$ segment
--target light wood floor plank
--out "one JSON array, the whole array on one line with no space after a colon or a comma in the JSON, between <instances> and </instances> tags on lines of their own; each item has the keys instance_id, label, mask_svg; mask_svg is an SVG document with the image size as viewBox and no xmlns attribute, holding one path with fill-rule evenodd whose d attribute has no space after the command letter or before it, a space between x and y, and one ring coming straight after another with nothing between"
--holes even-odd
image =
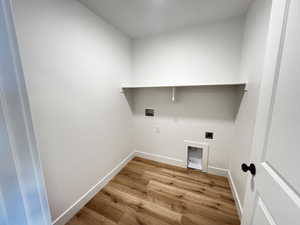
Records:
<instances>
[{"instance_id":1,"label":"light wood floor plank","mask_svg":"<svg viewBox=\"0 0 300 225\"><path fill-rule=\"evenodd\" d=\"M214 199L210 197L208 197L202 194L198 194L182 189L169 185L164 184L156 181L150 181L148 188L150 190L155 190L159 192L171 194L174 198L183 200L184 201L191 202L195 204L199 204L204 205L211 208L215 208L219 210L223 211L226 213L235 213L235 206L231 203L225 202L221 200L216 198Z\"/></svg>"},{"instance_id":2,"label":"light wood floor plank","mask_svg":"<svg viewBox=\"0 0 300 225\"><path fill-rule=\"evenodd\" d=\"M141 162L148 165L152 165L160 169L169 169L169 170L183 173L194 176L196 176L209 179L222 181L223 182L227 184L228 184L228 182L227 178L210 174L204 173L199 173L199 171L187 168L176 167L176 166L165 164L158 162L141 158L139 157L137 157L133 159L133 162Z\"/></svg>"},{"instance_id":3,"label":"light wood floor plank","mask_svg":"<svg viewBox=\"0 0 300 225\"><path fill-rule=\"evenodd\" d=\"M119 225L173 225L166 222L154 217L148 215L143 213L133 212L135 213L129 212L131 213L126 213L122 218L119 223Z\"/></svg>"},{"instance_id":4,"label":"light wood floor plank","mask_svg":"<svg viewBox=\"0 0 300 225\"><path fill-rule=\"evenodd\" d=\"M136 157L126 165L126 167L87 204L67 225L174 225L240 225L234 201L227 178L208 174L193 170L178 167Z\"/></svg>"},{"instance_id":5,"label":"light wood floor plank","mask_svg":"<svg viewBox=\"0 0 300 225\"><path fill-rule=\"evenodd\" d=\"M217 207L212 206L205 203L196 203L183 200L180 195L176 197L170 193L152 190L148 193L148 198L156 204L160 205L182 214L189 214L198 215L212 219L216 219L223 222L220 224L230 224L239 225L239 220L237 214L233 213L227 213Z\"/></svg>"},{"instance_id":6,"label":"light wood floor plank","mask_svg":"<svg viewBox=\"0 0 300 225\"><path fill-rule=\"evenodd\" d=\"M169 185L174 186L181 189L193 192L197 194L204 195L208 197L220 199L221 201L225 201L229 203L234 204L234 200L231 193L229 192L217 190L213 189L201 184L194 182L188 181L186 178L185 180L179 179L173 177L161 175L161 174L150 171L145 171L143 177L149 180L156 181Z\"/></svg>"},{"instance_id":7,"label":"light wood floor plank","mask_svg":"<svg viewBox=\"0 0 300 225\"><path fill-rule=\"evenodd\" d=\"M111 205L98 199L99 198L94 198L85 206L90 209L91 209L101 215L115 222L118 222L123 215L123 213L120 209L112 207L111 206Z\"/></svg>"},{"instance_id":8,"label":"light wood floor plank","mask_svg":"<svg viewBox=\"0 0 300 225\"><path fill-rule=\"evenodd\" d=\"M117 225L116 223L110 220L104 216L92 210L85 207L75 216L75 220L78 224L79 225ZM76 225L76 224L77 223L73 224Z\"/></svg>"},{"instance_id":9,"label":"light wood floor plank","mask_svg":"<svg viewBox=\"0 0 300 225\"><path fill-rule=\"evenodd\" d=\"M142 174L146 171L150 171L159 173L166 176L173 177L177 179L193 181L203 185L204 186L214 189L222 191L226 191L225 192L230 190L230 186L228 182L228 181L221 179L215 179L215 176L211 177L207 176L205 173L203 176L201 172L198 176L196 173L192 172L188 172L189 170L185 169L188 171L182 172L176 171L168 169L155 167L138 161L131 161L126 168L132 171L138 171L139 174Z\"/></svg>"},{"instance_id":10,"label":"light wood floor plank","mask_svg":"<svg viewBox=\"0 0 300 225\"><path fill-rule=\"evenodd\" d=\"M168 223L175 224L173 225L180 224L181 222L181 214L177 213L166 208L162 207L144 199L139 198L117 189L109 185L103 189L103 192L111 196L114 200L119 202L120 204L124 204L129 207L133 209L137 212L142 212L146 214L160 219Z\"/></svg>"}]
</instances>

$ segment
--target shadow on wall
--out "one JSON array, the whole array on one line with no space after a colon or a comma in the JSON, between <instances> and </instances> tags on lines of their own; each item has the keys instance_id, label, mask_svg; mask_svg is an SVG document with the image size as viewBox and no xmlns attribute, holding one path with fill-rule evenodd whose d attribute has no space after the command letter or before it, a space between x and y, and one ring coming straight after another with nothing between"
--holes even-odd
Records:
<instances>
[{"instance_id":1,"label":"shadow on wall","mask_svg":"<svg viewBox=\"0 0 300 225\"><path fill-rule=\"evenodd\" d=\"M244 93L243 89L241 87L225 86L212 86L210 87L186 87L176 88L176 101L172 102L171 98L172 92L172 88L150 88L126 90L125 93L128 103L134 116L144 116L145 113L145 109L155 109L155 117L170 117L186 119L190 118L191 119L216 120L231 121L235 121Z\"/></svg>"}]
</instances>

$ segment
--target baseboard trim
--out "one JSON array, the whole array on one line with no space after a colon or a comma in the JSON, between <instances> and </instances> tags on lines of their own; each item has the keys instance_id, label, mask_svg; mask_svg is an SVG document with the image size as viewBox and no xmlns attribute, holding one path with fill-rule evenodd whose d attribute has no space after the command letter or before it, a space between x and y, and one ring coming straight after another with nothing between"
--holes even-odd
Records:
<instances>
[{"instance_id":1,"label":"baseboard trim","mask_svg":"<svg viewBox=\"0 0 300 225\"><path fill-rule=\"evenodd\" d=\"M147 152L135 151L135 156L147 159L152 160L159 162L168 164L181 167L186 168L186 163L182 160L177 159L169 157L156 154L148 153Z\"/></svg>"},{"instance_id":2,"label":"baseboard trim","mask_svg":"<svg viewBox=\"0 0 300 225\"><path fill-rule=\"evenodd\" d=\"M127 163L135 157L139 157L164 163L185 168L187 163L182 160L156 154L138 151L133 151L105 176L96 184L64 212L56 219L51 223L54 225L64 225L86 204L107 184L127 165ZM236 187L233 181L230 171L226 169L214 167L212 166L208 166L208 173L216 175L228 177L230 185L234 198L240 218L241 218L243 213L241 203L237 193Z\"/></svg>"},{"instance_id":3,"label":"baseboard trim","mask_svg":"<svg viewBox=\"0 0 300 225\"><path fill-rule=\"evenodd\" d=\"M135 157L135 152L132 152L105 176L87 192L81 197L72 205L56 219L51 223L54 225L65 225L76 213L80 211L80 209L84 207L84 205L88 203L108 182L115 176L126 166L129 161Z\"/></svg>"},{"instance_id":4,"label":"baseboard trim","mask_svg":"<svg viewBox=\"0 0 300 225\"><path fill-rule=\"evenodd\" d=\"M228 169L221 168L210 166L208 166L208 173L211 174L220 176L227 177L228 175Z\"/></svg>"},{"instance_id":5,"label":"baseboard trim","mask_svg":"<svg viewBox=\"0 0 300 225\"><path fill-rule=\"evenodd\" d=\"M135 151L135 156L151 160L157 161L159 162L168 164L185 168L187 166L185 161L169 157L156 154L148 153L147 152ZM208 173L216 175L221 176L227 177L228 173L228 171L227 169L219 168L211 166L208 166Z\"/></svg>"},{"instance_id":6,"label":"baseboard trim","mask_svg":"<svg viewBox=\"0 0 300 225\"><path fill-rule=\"evenodd\" d=\"M234 182L230 171L229 169L227 172L227 175L231 189L231 191L232 191L235 202L235 204L237 208L238 214L240 219L242 219L243 211L242 205L240 199Z\"/></svg>"}]
</instances>

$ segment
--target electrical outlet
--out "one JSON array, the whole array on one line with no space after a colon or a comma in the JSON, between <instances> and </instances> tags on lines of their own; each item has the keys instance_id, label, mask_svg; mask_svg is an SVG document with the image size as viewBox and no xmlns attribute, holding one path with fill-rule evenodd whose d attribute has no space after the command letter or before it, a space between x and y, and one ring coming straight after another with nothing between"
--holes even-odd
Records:
<instances>
[{"instance_id":1,"label":"electrical outlet","mask_svg":"<svg viewBox=\"0 0 300 225\"><path fill-rule=\"evenodd\" d=\"M152 117L154 117L155 111L154 113L154 109L145 109L145 116Z\"/></svg>"},{"instance_id":2,"label":"electrical outlet","mask_svg":"<svg viewBox=\"0 0 300 225\"><path fill-rule=\"evenodd\" d=\"M212 132L206 132L205 134L205 138L208 139L213 139L214 133Z\"/></svg>"}]
</instances>

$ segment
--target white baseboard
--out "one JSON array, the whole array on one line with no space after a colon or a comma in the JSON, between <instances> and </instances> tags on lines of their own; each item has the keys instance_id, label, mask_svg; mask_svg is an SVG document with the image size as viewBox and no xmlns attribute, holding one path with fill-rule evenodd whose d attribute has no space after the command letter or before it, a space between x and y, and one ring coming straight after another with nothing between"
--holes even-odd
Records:
<instances>
[{"instance_id":1,"label":"white baseboard","mask_svg":"<svg viewBox=\"0 0 300 225\"><path fill-rule=\"evenodd\" d=\"M232 191L235 202L236 207L237 207L238 214L240 219L242 219L243 211L242 205L240 199L238 195L237 190L232 177L230 170L227 171L227 176L230 184L231 190Z\"/></svg>"},{"instance_id":2,"label":"white baseboard","mask_svg":"<svg viewBox=\"0 0 300 225\"><path fill-rule=\"evenodd\" d=\"M147 152L135 151L135 156L151 160L157 161L159 162L168 164L185 168L187 166L185 161L169 157L156 154L148 153ZM208 167L208 173L221 176L227 177L228 173L228 170L226 169L209 166Z\"/></svg>"},{"instance_id":3,"label":"white baseboard","mask_svg":"<svg viewBox=\"0 0 300 225\"><path fill-rule=\"evenodd\" d=\"M135 156L151 160L172 165L186 168L186 162L185 162L182 160L176 159L169 157L155 154L144 152L139 151L135 151Z\"/></svg>"},{"instance_id":4,"label":"white baseboard","mask_svg":"<svg viewBox=\"0 0 300 225\"><path fill-rule=\"evenodd\" d=\"M76 213L80 211L80 209L84 207L104 186L126 166L129 161L135 157L135 152L132 152L112 170L96 184L86 193L81 197L52 223L54 225L65 225Z\"/></svg>"},{"instance_id":5,"label":"white baseboard","mask_svg":"<svg viewBox=\"0 0 300 225\"><path fill-rule=\"evenodd\" d=\"M81 197L52 223L54 225L64 225L86 204L115 176L127 165L127 163L135 157L139 157L164 163L172 165L186 168L186 164L183 160L175 159L170 157L138 151L135 151L131 153L122 161L111 171L96 184L86 193ZM231 174L229 170L210 166L208 166L208 173L217 175L222 176L226 176L228 177L231 188L236 204L240 218L242 214L242 208Z\"/></svg>"},{"instance_id":6,"label":"white baseboard","mask_svg":"<svg viewBox=\"0 0 300 225\"><path fill-rule=\"evenodd\" d=\"M211 174L220 176L227 177L228 173L228 169L221 168L210 166L208 166L208 173Z\"/></svg>"}]
</instances>

